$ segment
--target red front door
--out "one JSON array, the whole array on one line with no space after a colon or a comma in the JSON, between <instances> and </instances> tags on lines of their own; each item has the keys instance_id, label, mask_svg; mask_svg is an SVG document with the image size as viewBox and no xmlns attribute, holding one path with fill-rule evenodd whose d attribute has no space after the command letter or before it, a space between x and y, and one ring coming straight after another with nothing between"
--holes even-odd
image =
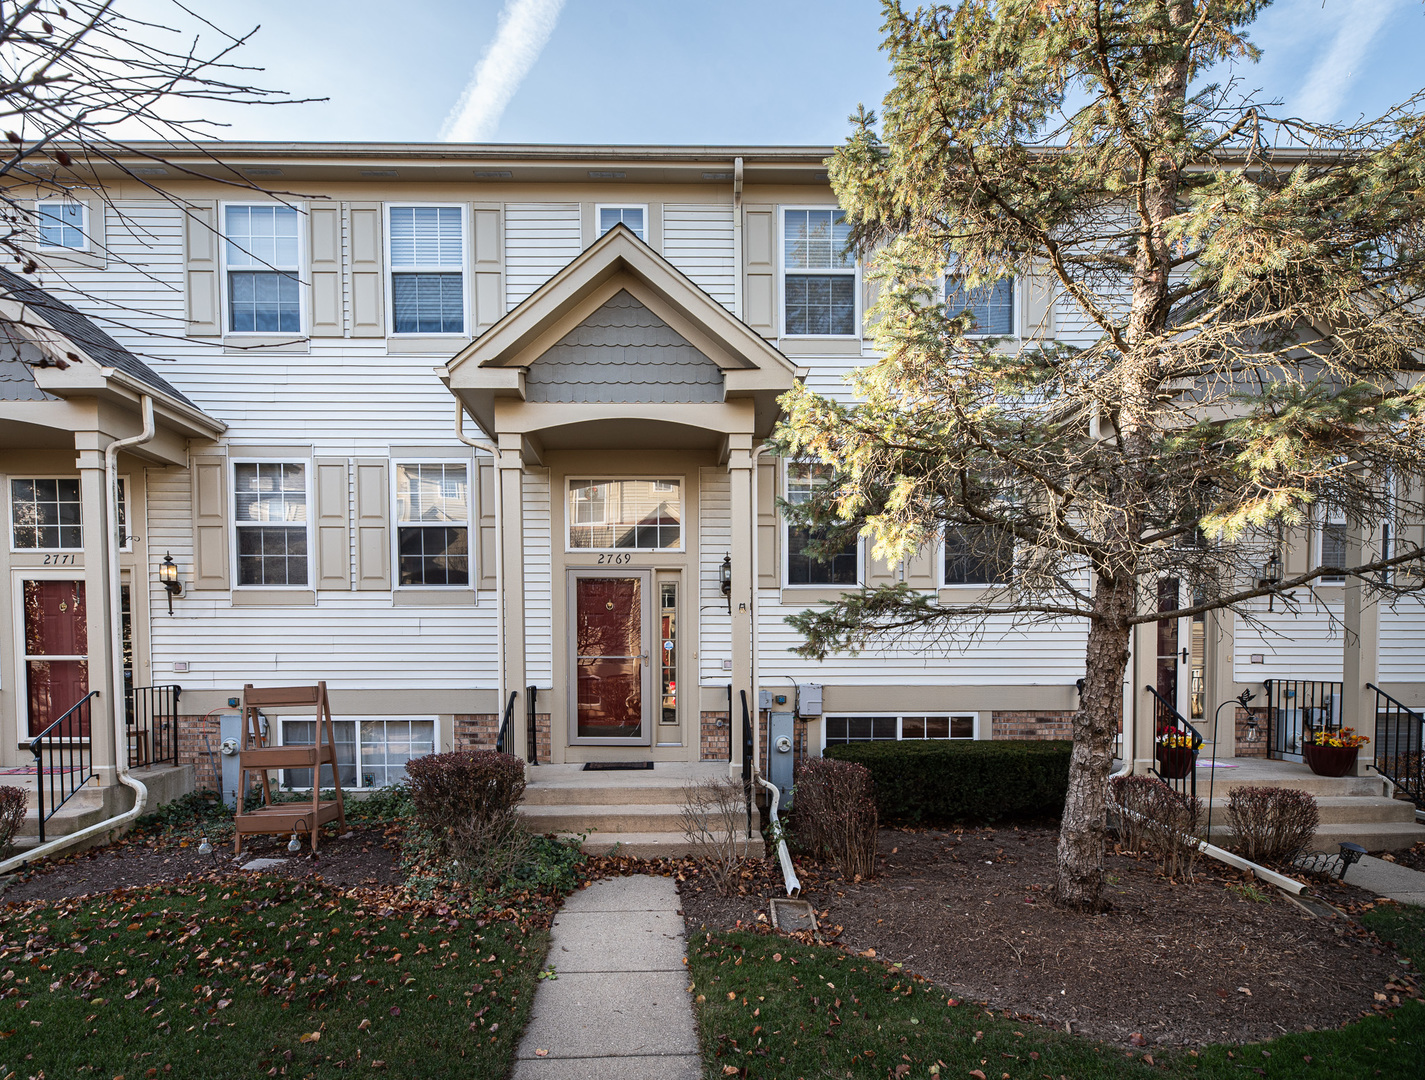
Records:
<instances>
[{"instance_id":1,"label":"red front door","mask_svg":"<svg viewBox=\"0 0 1425 1080\"><path fill-rule=\"evenodd\" d=\"M39 734L89 693L87 657L87 624L84 581L80 580L39 579L23 581L24 657L27 694L28 732L31 737ZM73 737L88 737L87 714L80 726L61 734Z\"/></svg>"}]
</instances>

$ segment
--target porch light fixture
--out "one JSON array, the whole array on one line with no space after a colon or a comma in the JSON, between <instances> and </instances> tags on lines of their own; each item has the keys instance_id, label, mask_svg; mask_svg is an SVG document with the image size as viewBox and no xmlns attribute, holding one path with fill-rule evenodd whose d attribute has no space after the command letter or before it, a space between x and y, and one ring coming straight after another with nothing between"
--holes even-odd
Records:
<instances>
[{"instance_id":1,"label":"porch light fixture","mask_svg":"<svg viewBox=\"0 0 1425 1080\"><path fill-rule=\"evenodd\" d=\"M1273 551L1269 559L1260 569L1260 576L1257 584L1257 588L1273 588L1281 583L1284 577L1282 560L1279 552ZM1275 592L1269 594L1269 612L1274 610L1274 604Z\"/></svg>"},{"instance_id":2,"label":"porch light fixture","mask_svg":"<svg viewBox=\"0 0 1425 1080\"><path fill-rule=\"evenodd\" d=\"M731 614L732 568L730 553L726 553L721 565L719 576L721 593L727 598L729 614Z\"/></svg>"},{"instance_id":3,"label":"porch light fixture","mask_svg":"<svg viewBox=\"0 0 1425 1080\"><path fill-rule=\"evenodd\" d=\"M183 586L178 576L178 568L172 557L171 553L166 553L164 559L158 568L160 581L168 595L168 614L173 615L173 597L182 595Z\"/></svg>"}]
</instances>

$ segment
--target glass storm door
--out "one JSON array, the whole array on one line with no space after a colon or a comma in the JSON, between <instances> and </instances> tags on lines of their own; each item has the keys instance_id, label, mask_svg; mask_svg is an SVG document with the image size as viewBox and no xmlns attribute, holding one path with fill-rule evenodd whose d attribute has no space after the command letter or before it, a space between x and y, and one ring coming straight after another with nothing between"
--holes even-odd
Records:
<instances>
[{"instance_id":1,"label":"glass storm door","mask_svg":"<svg viewBox=\"0 0 1425 1080\"><path fill-rule=\"evenodd\" d=\"M1195 701L1200 702L1203 686L1205 643L1205 625L1190 618L1159 619L1156 624L1157 656L1155 683L1158 693L1185 718L1194 718ZM1158 583L1158 611L1165 612L1177 609L1183 601L1180 579L1163 577Z\"/></svg>"},{"instance_id":2,"label":"glass storm door","mask_svg":"<svg viewBox=\"0 0 1425 1080\"><path fill-rule=\"evenodd\" d=\"M22 581L24 663L29 737L37 735L83 698L89 692L87 660L87 622L85 604L85 583L81 580L38 579ZM70 734L88 737L86 727Z\"/></svg>"},{"instance_id":3,"label":"glass storm door","mask_svg":"<svg viewBox=\"0 0 1425 1080\"><path fill-rule=\"evenodd\" d=\"M654 697L651 685L649 606L651 587L651 573L631 571L595 572L571 572L570 590L573 709L571 736L575 742L632 745L650 742L649 710Z\"/></svg>"}]
</instances>

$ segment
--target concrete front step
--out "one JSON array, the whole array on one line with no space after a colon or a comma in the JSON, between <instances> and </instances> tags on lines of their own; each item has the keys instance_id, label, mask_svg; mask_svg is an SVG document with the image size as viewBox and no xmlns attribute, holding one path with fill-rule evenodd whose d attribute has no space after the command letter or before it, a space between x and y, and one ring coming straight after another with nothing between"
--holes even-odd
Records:
<instances>
[{"instance_id":1,"label":"concrete front step","mask_svg":"<svg viewBox=\"0 0 1425 1080\"><path fill-rule=\"evenodd\" d=\"M1339 824L1324 824L1319 826L1309 847L1314 850L1335 851L1340 843L1349 842L1360 844L1368 851L1395 850L1407 849L1425 840L1425 827L1411 822L1389 821ZM1215 817L1210 839L1215 843L1223 843L1230 848L1231 832L1224 826L1219 826Z\"/></svg>"},{"instance_id":2,"label":"concrete front step","mask_svg":"<svg viewBox=\"0 0 1425 1080\"><path fill-rule=\"evenodd\" d=\"M681 833L661 832L624 832L620 833L593 833L581 842L581 850L591 854L615 854L647 859L666 858L680 858L702 854ZM754 835L747 843L747 857L762 858L765 852L761 835ZM571 840L576 834L566 834Z\"/></svg>"},{"instance_id":3,"label":"concrete front step","mask_svg":"<svg viewBox=\"0 0 1425 1080\"><path fill-rule=\"evenodd\" d=\"M591 804L521 805L520 814L529 827L539 832L574 833L597 830L602 833L640 833L663 832L683 834L682 803L638 803L617 807L610 804L595 803ZM743 808L736 807L739 817Z\"/></svg>"},{"instance_id":4,"label":"concrete front step","mask_svg":"<svg viewBox=\"0 0 1425 1080\"><path fill-rule=\"evenodd\" d=\"M1199 768L1196 774L1197 794L1206 800L1209 785L1212 787L1214 798L1242 787L1271 787L1305 791L1319 798L1333 796L1383 796L1386 789L1385 781L1377 776L1331 778L1313 775L1303 769L1300 773L1284 773L1266 778L1259 775L1244 774L1235 769L1217 769L1213 778L1211 770Z\"/></svg>"},{"instance_id":5,"label":"concrete front step","mask_svg":"<svg viewBox=\"0 0 1425 1080\"><path fill-rule=\"evenodd\" d=\"M1410 802L1378 796L1316 796L1316 803L1321 824L1353 824L1395 822L1412 823L1415 819L1414 805ZM1228 799L1219 795L1211 801L1213 823L1227 822ZM1208 809L1204 800L1204 815Z\"/></svg>"}]
</instances>

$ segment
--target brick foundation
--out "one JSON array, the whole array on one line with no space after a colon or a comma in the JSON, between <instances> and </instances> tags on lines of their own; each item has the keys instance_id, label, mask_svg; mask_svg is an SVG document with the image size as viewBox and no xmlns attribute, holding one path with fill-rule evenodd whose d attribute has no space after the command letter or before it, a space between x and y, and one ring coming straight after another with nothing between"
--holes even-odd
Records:
<instances>
[{"instance_id":1,"label":"brick foundation","mask_svg":"<svg viewBox=\"0 0 1425 1080\"><path fill-rule=\"evenodd\" d=\"M728 716L726 712L701 712L700 717L700 761L728 760L730 747L730 729L727 722Z\"/></svg>"},{"instance_id":2,"label":"brick foundation","mask_svg":"<svg viewBox=\"0 0 1425 1080\"><path fill-rule=\"evenodd\" d=\"M992 711L991 734L992 739L1051 740L1067 740L1072 738L1071 724L1074 713L1070 711L1038 712L1012 711Z\"/></svg>"},{"instance_id":3,"label":"brick foundation","mask_svg":"<svg viewBox=\"0 0 1425 1080\"><path fill-rule=\"evenodd\" d=\"M196 788L217 791L221 788L220 721L217 713L206 716L180 715L177 720L178 763L195 765Z\"/></svg>"},{"instance_id":4,"label":"brick foundation","mask_svg":"<svg viewBox=\"0 0 1425 1080\"><path fill-rule=\"evenodd\" d=\"M494 714L458 714L454 716L453 731L453 750L458 751L493 750L498 736L500 717Z\"/></svg>"},{"instance_id":5,"label":"brick foundation","mask_svg":"<svg viewBox=\"0 0 1425 1080\"><path fill-rule=\"evenodd\" d=\"M1268 753L1268 727L1269 707L1243 709L1240 705L1235 708L1235 755L1239 758L1266 758ZM1248 741L1249 728L1248 723L1249 719L1256 719L1256 741Z\"/></svg>"}]
</instances>

